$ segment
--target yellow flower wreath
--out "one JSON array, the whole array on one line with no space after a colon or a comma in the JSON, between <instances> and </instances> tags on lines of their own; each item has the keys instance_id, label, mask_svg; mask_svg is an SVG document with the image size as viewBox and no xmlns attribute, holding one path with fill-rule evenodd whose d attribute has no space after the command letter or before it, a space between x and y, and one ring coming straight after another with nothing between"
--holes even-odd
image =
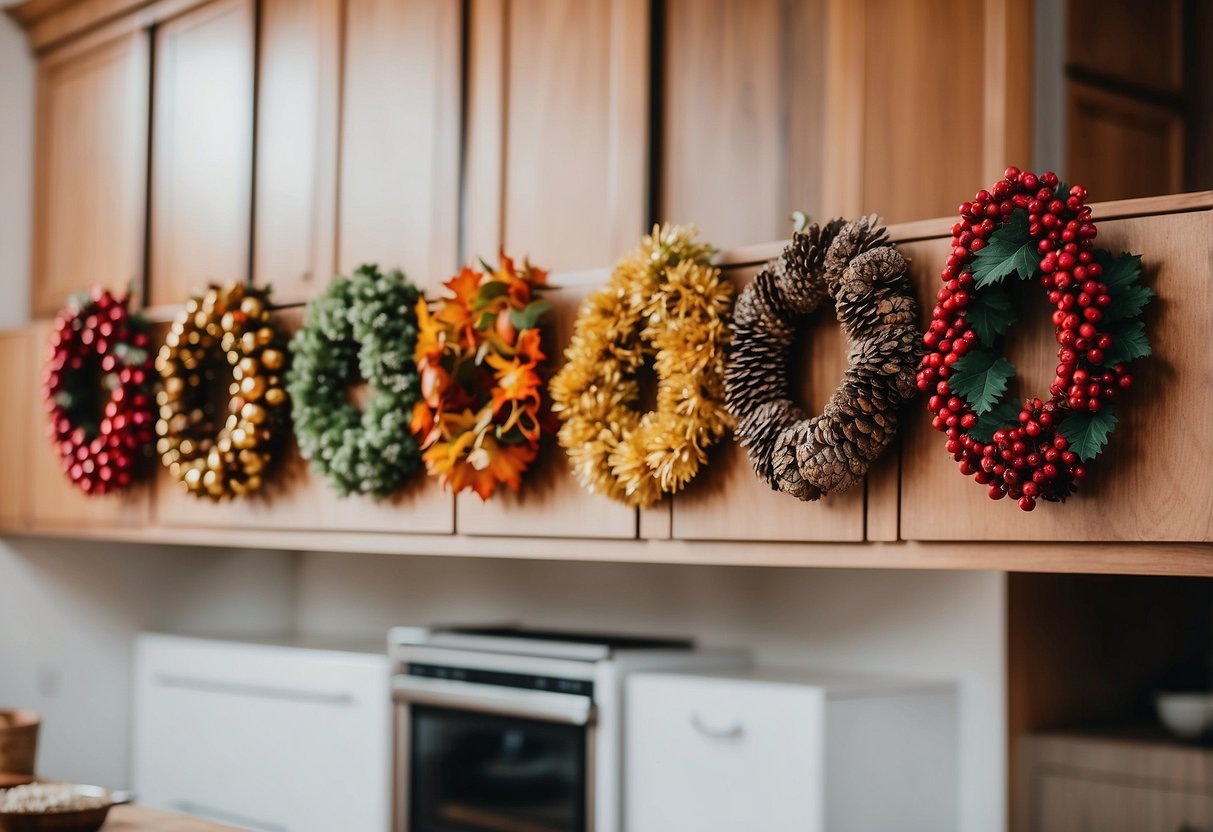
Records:
<instances>
[{"instance_id":1,"label":"yellow flower wreath","mask_svg":"<svg viewBox=\"0 0 1213 832\"><path fill-rule=\"evenodd\" d=\"M554 413L563 421L557 438L568 453L575 475L585 488L633 506L646 506L687 486L707 459L707 449L721 439L732 425L724 404L723 372L734 288L709 261L714 249L697 241L694 227L657 226L638 248L618 264L606 286L586 299L579 312L563 369L549 383ZM640 412L641 387L638 375L649 359L657 379L656 410Z\"/></svg>"}]
</instances>

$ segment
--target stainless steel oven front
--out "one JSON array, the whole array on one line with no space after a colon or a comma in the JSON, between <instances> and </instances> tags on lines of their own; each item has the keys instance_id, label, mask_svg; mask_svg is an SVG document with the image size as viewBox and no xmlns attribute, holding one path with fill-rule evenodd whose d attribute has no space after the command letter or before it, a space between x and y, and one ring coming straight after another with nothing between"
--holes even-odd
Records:
<instances>
[{"instance_id":1,"label":"stainless steel oven front","mask_svg":"<svg viewBox=\"0 0 1213 832\"><path fill-rule=\"evenodd\" d=\"M595 826L595 764L597 723L594 662L410 646L397 648L393 690L395 714L395 798L393 827L396 832L591 832Z\"/></svg>"}]
</instances>

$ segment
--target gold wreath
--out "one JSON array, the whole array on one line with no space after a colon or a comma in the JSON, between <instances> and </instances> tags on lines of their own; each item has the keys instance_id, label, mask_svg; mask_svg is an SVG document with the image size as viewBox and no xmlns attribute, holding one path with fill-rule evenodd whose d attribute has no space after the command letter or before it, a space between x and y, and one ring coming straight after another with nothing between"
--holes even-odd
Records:
<instances>
[{"instance_id":1,"label":"gold wreath","mask_svg":"<svg viewBox=\"0 0 1213 832\"><path fill-rule=\"evenodd\" d=\"M618 264L606 286L586 299L578 314L565 365L549 384L554 411L562 422L557 439L567 452L575 475L587 490L642 508L687 486L707 459L707 449L721 439L732 425L724 404L723 374L733 287L708 261L715 250L697 241L694 227L657 226L638 248ZM641 388L638 374L650 359L657 379L656 410L640 412Z\"/></svg>"},{"instance_id":2,"label":"gold wreath","mask_svg":"<svg viewBox=\"0 0 1213 832\"><path fill-rule=\"evenodd\" d=\"M183 483L189 492L216 500L247 495L261 489L263 471L270 462L279 436L274 426L286 409L287 398L281 379L287 360L282 336L269 317L265 292L236 283L223 288L211 287L204 295L191 298L172 325L155 363L164 383L157 397L159 408L157 451L175 479ZM209 414L213 382L225 362L230 369L228 416L219 430Z\"/></svg>"}]
</instances>

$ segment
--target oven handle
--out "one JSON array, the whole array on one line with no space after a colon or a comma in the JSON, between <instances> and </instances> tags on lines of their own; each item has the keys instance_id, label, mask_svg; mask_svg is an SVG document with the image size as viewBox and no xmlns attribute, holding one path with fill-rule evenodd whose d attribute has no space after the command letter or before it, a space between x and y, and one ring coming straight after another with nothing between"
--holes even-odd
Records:
<instances>
[{"instance_id":1,"label":"oven handle","mask_svg":"<svg viewBox=\"0 0 1213 832\"><path fill-rule=\"evenodd\" d=\"M513 688L476 683L401 675L392 677L393 700L402 703L452 708L573 725L588 725L594 722L596 711L591 699L585 696L547 691Z\"/></svg>"}]
</instances>

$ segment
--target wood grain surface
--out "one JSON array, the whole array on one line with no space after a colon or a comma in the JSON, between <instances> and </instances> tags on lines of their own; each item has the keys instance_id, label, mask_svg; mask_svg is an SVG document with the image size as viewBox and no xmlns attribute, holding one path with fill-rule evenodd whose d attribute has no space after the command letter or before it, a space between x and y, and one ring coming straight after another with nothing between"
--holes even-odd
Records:
<instances>
[{"instance_id":1,"label":"wood grain surface","mask_svg":"<svg viewBox=\"0 0 1213 832\"><path fill-rule=\"evenodd\" d=\"M120 35L101 44L61 50L39 64L34 219L32 307L36 316L54 315L71 294L95 283L119 292L131 289L137 298L143 298L144 268L143 264L149 68L149 41L145 32Z\"/></svg>"},{"instance_id":2,"label":"wood grain surface","mask_svg":"<svg viewBox=\"0 0 1213 832\"><path fill-rule=\"evenodd\" d=\"M234 828L208 821L134 805L115 806L110 812L108 819L102 828L102 832L234 832Z\"/></svg>"}]
</instances>

